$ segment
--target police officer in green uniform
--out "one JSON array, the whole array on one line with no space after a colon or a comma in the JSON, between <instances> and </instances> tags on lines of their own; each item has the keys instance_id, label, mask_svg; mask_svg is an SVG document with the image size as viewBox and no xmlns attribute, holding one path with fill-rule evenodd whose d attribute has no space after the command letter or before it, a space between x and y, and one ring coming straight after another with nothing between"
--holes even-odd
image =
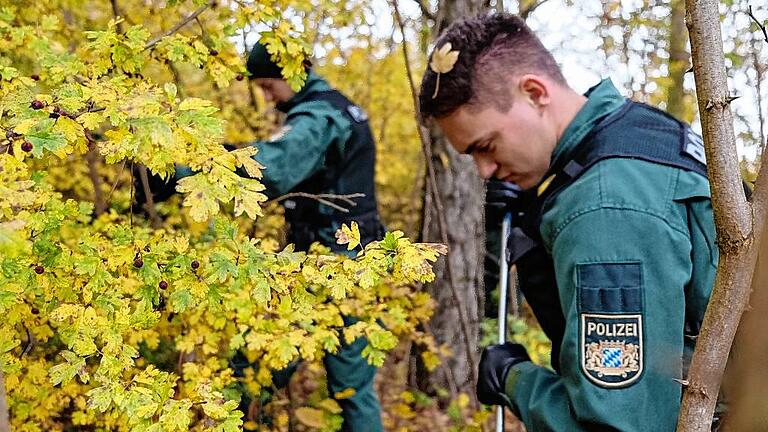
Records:
<instances>
[{"instance_id":1,"label":"police officer in green uniform","mask_svg":"<svg viewBox=\"0 0 768 432\"><path fill-rule=\"evenodd\" d=\"M282 201L289 226L288 239L299 250L307 250L313 242L319 242L337 253L348 253L345 245L336 244L335 233L343 223L358 222L363 244L380 239L385 232L378 214L374 183L375 161L375 145L365 112L336 90L307 66L308 78L300 91L294 92L282 77L281 69L271 58L264 45L257 43L249 54L247 66L251 79L262 88L265 98L286 115L283 127L269 140L252 143L259 149L255 159L264 166L262 182L266 188L265 193L270 199L294 192L309 194L361 195L345 214L312 198L293 198ZM343 392L352 395L337 400L342 409L344 432L377 432L383 430L379 402L373 387L376 369L360 355L369 342L362 336L349 345L344 341L336 354L328 355L324 359L330 396ZM155 202L167 199L174 191L175 185L163 182L158 176L151 176L150 183ZM276 387L286 386L296 364L272 375ZM249 365L242 354L237 354L231 364L239 376ZM192 174L188 168L177 168L176 179ZM140 204L145 201L142 188L138 186L136 202ZM353 317L344 317L345 326L356 322ZM247 409L246 400L241 408Z\"/></svg>"},{"instance_id":2,"label":"police officer in green uniform","mask_svg":"<svg viewBox=\"0 0 768 432\"><path fill-rule=\"evenodd\" d=\"M514 182L527 192L510 207L525 210L511 241L511 260L517 264L522 292L552 344L552 370L533 364L523 346L511 343L487 347L480 361L477 394L482 403L507 406L524 422L528 431L671 431L675 429L688 358L704 314L713 283L718 256L702 141L687 125L651 107L628 101L605 79L582 96L569 87L551 55L520 18L505 13L454 22L437 41L436 50L449 43L459 56L451 71L439 74L429 68L424 75L420 97L421 113L435 120L457 151L472 155L482 177Z\"/></svg>"},{"instance_id":3,"label":"police officer in green uniform","mask_svg":"<svg viewBox=\"0 0 768 432\"><path fill-rule=\"evenodd\" d=\"M250 76L262 89L267 100L275 103L277 109L285 113L286 117L282 129L269 140L255 143L259 151L255 158L265 167L262 180L268 197L273 198L292 192L302 192L312 194L362 195L346 214L310 198L295 198L283 201L286 219L289 224L288 241L295 244L298 250L306 250L315 240L339 253L347 253L345 246L336 244L335 233L343 223L358 222L363 244L380 238L384 231L378 213L374 187L375 146L365 112L336 90L309 68L307 81L299 92L294 92L282 77L280 68L271 58L264 45L257 43L248 57L247 66ZM353 396L337 400L343 410L343 431L381 431L380 407L373 386L376 368L368 364L361 354L367 343L366 338L360 338L351 344L343 344L338 353L324 357L330 396L351 389L355 390ZM345 316L345 324L350 325L354 320Z\"/></svg>"}]
</instances>

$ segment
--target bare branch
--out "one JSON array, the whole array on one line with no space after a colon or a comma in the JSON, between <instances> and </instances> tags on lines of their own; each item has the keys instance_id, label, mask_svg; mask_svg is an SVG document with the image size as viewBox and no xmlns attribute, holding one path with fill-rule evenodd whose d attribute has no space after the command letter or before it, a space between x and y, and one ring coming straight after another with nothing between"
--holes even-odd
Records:
<instances>
[{"instance_id":1,"label":"bare branch","mask_svg":"<svg viewBox=\"0 0 768 432\"><path fill-rule=\"evenodd\" d=\"M211 0L206 4L200 7L170 29L161 35L151 40L144 48L145 51L152 48L164 38L173 35L190 22L195 19L213 4L215 0Z\"/></svg>"},{"instance_id":2,"label":"bare branch","mask_svg":"<svg viewBox=\"0 0 768 432\"><path fill-rule=\"evenodd\" d=\"M435 14L431 11L429 9L428 5L426 4L424 0L413 0L420 8L422 15L423 15L429 19L434 21L435 19Z\"/></svg>"},{"instance_id":3,"label":"bare branch","mask_svg":"<svg viewBox=\"0 0 768 432\"><path fill-rule=\"evenodd\" d=\"M116 23L118 33L123 33L123 28L122 23L120 20L120 16L121 16L117 0L111 0L111 4L114 16L117 21L117 25Z\"/></svg>"},{"instance_id":4,"label":"bare branch","mask_svg":"<svg viewBox=\"0 0 768 432\"><path fill-rule=\"evenodd\" d=\"M404 22L399 11L398 0L392 0L396 20L400 28L403 39L402 46L406 70L411 90L419 135L428 168L429 178L428 187L438 213L438 227L442 243L447 246L449 244L444 217L445 213L437 187L437 183L433 160L431 145L423 129L423 120L421 116L416 89L413 79L407 47ZM460 321L460 327L465 340L465 344L467 359L473 370L476 370L477 361L473 350L468 321L455 284L450 258L446 256L446 270L452 295ZM471 374L474 387L477 383L475 375ZM479 407L479 402L473 397L474 406Z\"/></svg>"},{"instance_id":5,"label":"bare branch","mask_svg":"<svg viewBox=\"0 0 768 432\"><path fill-rule=\"evenodd\" d=\"M333 202L332 200L342 201L351 207L355 207L357 204L352 198L361 198L366 196L362 193L356 193L343 195L329 194L314 194L299 192L287 193L264 203L264 205L274 202L280 202L288 199L297 197L313 199L338 211L345 213L349 213L349 209Z\"/></svg>"},{"instance_id":6,"label":"bare branch","mask_svg":"<svg viewBox=\"0 0 768 432\"><path fill-rule=\"evenodd\" d=\"M149 182L147 168L143 165L139 165L139 174L145 198L145 202L143 204L144 209L146 210L151 222L153 228L158 228L162 226L162 222L156 210Z\"/></svg>"},{"instance_id":7,"label":"bare branch","mask_svg":"<svg viewBox=\"0 0 768 432\"><path fill-rule=\"evenodd\" d=\"M764 41L768 42L768 33L764 25L760 23L757 19L753 14L751 5L749 5L748 12L748 14L752 20L756 23L762 32L764 37Z\"/></svg>"},{"instance_id":8,"label":"bare branch","mask_svg":"<svg viewBox=\"0 0 768 432\"><path fill-rule=\"evenodd\" d=\"M102 182L98 172L99 160L98 150L93 145L86 155L86 160L88 165L89 177L94 189L94 194L95 214L98 216L105 212L107 205L106 200L105 202L101 188Z\"/></svg>"}]
</instances>

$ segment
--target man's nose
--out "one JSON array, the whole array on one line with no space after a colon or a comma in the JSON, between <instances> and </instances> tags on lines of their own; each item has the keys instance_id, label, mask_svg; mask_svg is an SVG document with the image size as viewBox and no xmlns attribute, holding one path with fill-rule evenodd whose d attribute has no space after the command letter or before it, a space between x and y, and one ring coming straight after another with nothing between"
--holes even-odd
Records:
<instances>
[{"instance_id":1,"label":"man's nose","mask_svg":"<svg viewBox=\"0 0 768 432\"><path fill-rule=\"evenodd\" d=\"M481 156L474 155L474 160L478 170L479 175L484 179L490 179L497 170L498 166L492 159Z\"/></svg>"}]
</instances>

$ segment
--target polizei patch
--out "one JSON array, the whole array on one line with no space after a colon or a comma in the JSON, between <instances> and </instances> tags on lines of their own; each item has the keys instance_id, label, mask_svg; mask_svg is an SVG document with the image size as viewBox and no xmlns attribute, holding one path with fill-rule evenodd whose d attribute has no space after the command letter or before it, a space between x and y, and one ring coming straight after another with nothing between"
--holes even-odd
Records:
<instances>
[{"instance_id":1,"label":"polizei patch","mask_svg":"<svg viewBox=\"0 0 768 432\"><path fill-rule=\"evenodd\" d=\"M643 351L642 318L641 314L631 314L611 315L582 313L581 318L581 364L583 371L590 380L603 387L622 387L631 384L640 377L643 369Z\"/></svg>"}]
</instances>

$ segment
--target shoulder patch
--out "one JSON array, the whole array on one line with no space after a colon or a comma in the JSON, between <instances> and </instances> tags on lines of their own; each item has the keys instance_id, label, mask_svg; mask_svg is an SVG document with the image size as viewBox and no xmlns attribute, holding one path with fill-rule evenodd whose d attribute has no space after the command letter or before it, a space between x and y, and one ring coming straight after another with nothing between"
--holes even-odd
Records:
<instances>
[{"instance_id":1,"label":"shoulder patch","mask_svg":"<svg viewBox=\"0 0 768 432\"><path fill-rule=\"evenodd\" d=\"M363 109L355 105L348 105L346 110L351 117L358 123L364 122L368 120L368 116Z\"/></svg>"},{"instance_id":2,"label":"shoulder patch","mask_svg":"<svg viewBox=\"0 0 768 432\"><path fill-rule=\"evenodd\" d=\"M580 340L582 361L581 366L586 376L592 381L600 386L612 388L628 386L641 377L643 369L643 349L642 318L641 314L632 314L610 315L582 313L581 318L581 331Z\"/></svg>"},{"instance_id":3,"label":"shoulder patch","mask_svg":"<svg viewBox=\"0 0 768 432\"><path fill-rule=\"evenodd\" d=\"M706 159L704 146L702 137L695 133L687 124L685 127L685 137L682 152L703 164L706 165Z\"/></svg>"}]
</instances>

